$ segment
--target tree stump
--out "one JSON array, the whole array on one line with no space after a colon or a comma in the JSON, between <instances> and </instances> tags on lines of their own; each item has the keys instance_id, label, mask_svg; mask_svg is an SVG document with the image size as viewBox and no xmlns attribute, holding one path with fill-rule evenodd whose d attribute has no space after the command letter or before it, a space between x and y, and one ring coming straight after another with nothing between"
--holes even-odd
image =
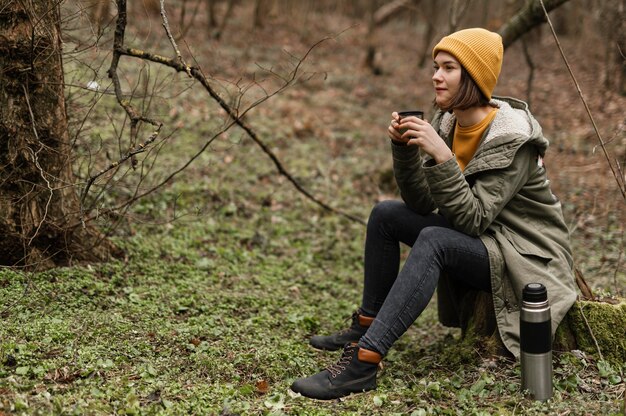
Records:
<instances>
[{"instance_id":1,"label":"tree stump","mask_svg":"<svg viewBox=\"0 0 626 416\"><path fill-rule=\"evenodd\" d=\"M482 354L490 356L502 356L512 358L513 356L506 348L500 336L497 326L493 301L492 294L488 292L476 290L469 290L462 298L459 308L459 322L461 330L461 337L466 342L471 342L477 345Z\"/></svg>"},{"instance_id":2,"label":"tree stump","mask_svg":"<svg viewBox=\"0 0 626 416\"><path fill-rule=\"evenodd\" d=\"M557 329L552 350L561 351L581 350L600 359L620 365L626 361L626 299L596 299L594 300L579 300L575 302ZM480 291L468 291L463 298L458 311L462 337L465 342L474 342L483 354L488 355L512 356L504 346L497 329L492 297L491 293Z\"/></svg>"},{"instance_id":3,"label":"tree stump","mask_svg":"<svg viewBox=\"0 0 626 416\"><path fill-rule=\"evenodd\" d=\"M574 304L557 329L553 347L556 351L568 351L576 349L592 354L598 358L621 366L626 360L626 299L605 299L579 300Z\"/></svg>"}]
</instances>

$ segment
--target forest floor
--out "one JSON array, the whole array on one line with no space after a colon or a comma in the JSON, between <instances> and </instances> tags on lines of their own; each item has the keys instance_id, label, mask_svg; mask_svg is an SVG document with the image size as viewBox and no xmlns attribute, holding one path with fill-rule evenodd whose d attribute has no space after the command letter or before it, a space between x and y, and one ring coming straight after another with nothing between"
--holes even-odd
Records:
<instances>
[{"instance_id":1,"label":"forest floor","mask_svg":"<svg viewBox=\"0 0 626 416\"><path fill-rule=\"evenodd\" d=\"M617 415L624 411L626 364L605 362L593 351L554 351L554 398L546 403L531 401L520 392L520 363L482 355L459 340L459 331L439 325L434 301L387 355L376 391L328 402L309 400L289 392L290 382L333 363L339 354L316 351L307 346L310 335L340 329L360 303L364 225L321 209L296 190L245 132L233 128L213 140L186 169L158 191L140 200L113 229L117 217L100 217L99 223L126 252L126 258L37 272L0 269L0 414L76 414L321 415L325 414L490 415ZM391 23L377 33L382 74L376 76L363 66L365 25L352 18L313 15L292 20L275 17L262 29L251 30L249 10L236 13L219 42L210 38L199 19L180 46L188 60L191 53L231 104L243 90L242 109L282 83L277 74L289 75L300 58L317 43L300 67L303 80L255 107L245 119L293 177L318 198L365 221L375 202L399 196L393 182L386 129L392 110L421 108L431 115L430 65L417 67L420 32L404 23ZM576 265L598 296L624 295L624 203L552 37L547 32L530 48L536 70L530 105L552 145L545 160L555 193L560 198L571 233ZM194 156L224 123L225 115L202 89L164 68L135 66L123 59L125 85L157 89L138 101L142 109L165 122L163 137L139 162L140 169L119 175L122 186L104 189L97 205L103 209L132 194L139 172L151 172L139 186L147 189ZM96 171L120 153L116 136L123 117L112 96L81 88L95 78L105 88L111 33L106 31L97 51L66 56L68 103L81 133L76 141L77 172ZM626 161L625 98L603 87L601 51L583 45L591 39L564 37L561 41L613 159ZM519 44L508 49L496 94L526 98L527 67ZM157 17L143 19L140 29L129 20L128 45L172 56ZM78 40L68 31L65 50L71 50ZM83 124L84 102L96 104ZM79 61L89 60L92 73L77 69Z\"/></svg>"}]
</instances>

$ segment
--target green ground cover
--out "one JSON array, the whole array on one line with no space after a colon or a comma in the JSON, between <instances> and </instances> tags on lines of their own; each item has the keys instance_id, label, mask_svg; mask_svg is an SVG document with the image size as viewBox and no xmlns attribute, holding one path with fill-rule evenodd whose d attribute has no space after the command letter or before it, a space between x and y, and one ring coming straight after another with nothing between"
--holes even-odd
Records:
<instances>
[{"instance_id":1,"label":"green ground cover","mask_svg":"<svg viewBox=\"0 0 626 416\"><path fill-rule=\"evenodd\" d=\"M406 415L616 415L623 411L626 365L607 364L588 352L555 352L555 398L547 403L529 401L521 392L519 363L482 356L459 340L459 332L438 325L434 301L385 359L377 391L325 403L293 395L288 388L294 378L309 375L338 359L338 354L311 350L307 339L314 333L340 329L360 302L364 226L327 213L302 197L277 171L267 157L240 131L234 129L212 142L191 166L164 187L136 203L116 227L111 226L120 218L102 215L97 222L126 252L127 258L31 273L0 268L0 414L49 415L182 415L331 415L401 414ZM355 28L318 48L308 60L306 69L320 74L251 111L246 119L302 185L329 204L364 219L377 199L398 196L392 181L390 157L384 133L391 110L412 105L426 108L432 96L428 86L429 68L416 69L414 59L393 60L378 78L359 68L364 28ZM593 145L580 140L579 153L571 153L562 125L552 122L553 104L549 88L564 90L562 80L546 82L537 98L540 119L554 143L547 163L571 229L577 265L598 294L608 294L623 286L623 206L606 178L576 170L578 164L590 165ZM152 151L142 154L136 171L125 165L110 183L101 180L92 190L95 206L103 210L131 196L138 185L144 190L161 181L196 153L224 122L224 115L203 91L182 76L123 60L124 89L138 91L132 103L166 124ZM231 99L243 71L248 82L260 64L291 62L289 54L301 56L319 39L353 26L353 20L330 17L302 27L272 26L261 32L226 36L222 43L207 41L203 31L190 32L189 42L207 73L216 72L221 94ZM120 135L124 117L111 95L68 86L77 174L83 179L119 157L128 148L127 131ZM105 91L109 46L103 41L97 54L66 58L66 83L79 86L94 78L94 72L79 69L81 60L90 62ZM503 78L513 80L501 86L513 95L523 90L525 75L511 53ZM395 41L385 48L394 58L414 44L410 30L389 27ZM135 27L130 44L157 48L158 43ZM259 97L260 89L251 88L247 103ZM567 120L584 118L568 107ZM143 94L142 87L155 86L156 94ZM161 41L163 55L171 54L166 40ZM275 77L264 85L270 91Z\"/></svg>"},{"instance_id":2,"label":"green ground cover","mask_svg":"<svg viewBox=\"0 0 626 416\"><path fill-rule=\"evenodd\" d=\"M297 199L282 210L262 205L263 198L249 194L248 207L227 200L201 215L189 215L166 225L146 223L135 227L134 236L117 239L127 252L127 259L31 274L0 270L0 297L4 300L0 315L0 412L7 414L370 414L452 415L523 414L619 414L622 404L624 367L609 366L588 355L568 352L555 355L555 398L546 404L526 400L519 390L519 364L481 357L458 341L459 333L439 326L433 304L389 354L376 391L326 403L292 395L287 387L294 378L309 374L333 362L339 355L315 351L306 345L310 334L341 327L359 301L363 227L325 214ZM281 191L272 197L281 199Z\"/></svg>"}]
</instances>

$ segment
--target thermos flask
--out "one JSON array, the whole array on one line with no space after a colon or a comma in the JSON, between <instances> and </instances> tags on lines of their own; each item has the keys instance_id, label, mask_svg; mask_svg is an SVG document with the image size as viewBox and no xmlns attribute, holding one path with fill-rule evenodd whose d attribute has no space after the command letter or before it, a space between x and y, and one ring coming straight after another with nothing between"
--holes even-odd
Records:
<instances>
[{"instance_id":1,"label":"thermos flask","mask_svg":"<svg viewBox=\"0 0 626 416\"><path fill-rule=\"evenodd\" d=\"M552 353L551 316L546 287L541 284L537 283L530 283L524 287L522 295L522 306L520 316L521 375L522 379L522 390L528 391L533 399L543 401L551 398L553 393L552 374Z\"/></svg>"}]
</instances>

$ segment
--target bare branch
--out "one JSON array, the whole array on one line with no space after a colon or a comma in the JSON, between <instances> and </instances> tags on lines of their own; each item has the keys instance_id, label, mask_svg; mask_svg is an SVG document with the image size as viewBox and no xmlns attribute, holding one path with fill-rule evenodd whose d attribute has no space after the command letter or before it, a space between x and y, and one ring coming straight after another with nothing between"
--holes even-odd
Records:
<instances>
[{"instance_id":1,"label":"bare branch","mask_svg":"<svg viewBox=\"0 0 626 416\"><path fill-rule=\"evenodd\" d=\"M144 192L140 194L136 192L132 197L121 203L117 206L109 209L110 212L116 211L129 206L140 199L154 192L169 182L193 163L209 147L211 143L234 125L234 121L232 121L207 140L200 150L199 150L181 166L179 168L172 172L164 179L159 183ZM86 219L85 222L95 219L98 216Z\"/></svg>"},{"instance_id":2,"label":"bare branch","mask_svg":"<svg viewBox=\"0 0 626 416\"><path fill-rule=\"evenodd\" d=\"M108 75L112 80L117 101L130 118L131 142L136 136L140 122L145 122L157 127L155 131L143 142L128 151L125 156L114 162L96 174L91 176L87 182L80 199L80 220L84 228L86 224L84 217L84 203L92 185L98 178L126 161L130 159L134 168L136 155L145 151L148 146L156 140L162 127L162 123L146 117L138 113L130 103L130 100L124 98L121 88L121 84L117 72L119 61L121 55L118 51L124 43L124 36L125 32L127 15L126 10L126 0L117 0L118 12L118 16L114 38L114 49L110 67L108 71ZM162 13L165 24L167 21L162 8ZM181 65L185 66L181 58ZM167 26L165 30L170 30Z\"/></svg>"},{"instance_id":3,"label":"bare branch","mask_svg":"<svg viewBox=\"0 0 626 416\"><path fill-rule=\"evenodd\" d=\"M581 271L577 268L575 268L575 280L578 287L582 294L584 300L591 300L595 299L595 297L592 290L584 278Z\"/></svg>"},{"instance_id":4,"label":"bare branch","mask_svg":"<svg viewBox=\"0 0 626 416\"><path fill-rule=\"evenodd\" d=\"M147 140L130 150L127 154L117 161L112 163L108 166L96 174L90 177L83 191L80 202L81 212L81 221L83 226L85 226L83 207L84 207L84 202L91 186L98 178L126 161L136 155L145 151L154 141L158 136L163 124L159 124L157 129L149 136Z\"/></svg>"},{"instance_id":5,"label":"bare branch","mask_svg":"<svg viewBox=\"0 0 626 416\"><path fill-rule=\"evenodd\" d=\"M160 0L160 11L162 18L163 22L162 24L165 30L169 40L173 47L177 57L182 65L186 68L187 75L191 77L190 70L189 66L185 62L178 47L169 27L169 22L166 14L164 0Z\"/></svg>"},{"instance_id":6,"label":"bare branch","mask_svg":"<svg viewBox=\"0 0 626 416\"><path fill-rule=\"evenodd\" d=\"M127 20L126 5L126 0L117 0L118 12L113 47L113 54L108 72L113 84L117 101L130 118L131 138L139 123L144 122L157 126L157 130L144 142L128 151L126 155L89 178L81 198L81 212L80 219L83 226L85 222L93 218L85 219L84 203L89 190L94 182L103 175L139 153L144 152L156 138L163 124L137 113L131 104L129 99L124 98L117 73L117 69L121 56L128 56L167 66L178 72L184 72L198 81L227 114L231 120L221 131L210 139L196 155L176 171L155 187L138 196L138 192L118 208L129 207L131 203L157 189L191 164L208 146L213 140L234 125L238 125L263 151L272 161L280 174L287 178L300 193L326 210L343 216L357 222L364 224L361 219L333 208L307 191L288 171L270 148L243 119L247 112L299 81L301 69L304 61L315 48L333 37L327 37L319 41L309 48L305 54L298 60L288 77L279 77L282 81L282 85L271 93L266 93L262 98L258 99L242 112L239 107L241 96L235 105L229 105L217 92L199 67L191 67L183 61L176 45L171 36L164 10L164 1L161 0L161 10L164 21L164 26L177 53L177 59L172 59L140 50L124 47L124 37ZM273 75L278 76L276 72L270 71Z\"/></svg>"},{"instance_id":7,"label":"bare branch","mask_svg":"<svg viewBox=\"0 0 626 416\"><path fill-rule=\"evenodd\" d=\"M29 148L28 149L32 154L33 160L42 178L46 183L47 188L49 192L48 199L45 205L44 214L41 219L27 245L31 245L33 240L38 234L41 227L48 217L48 210L53 197L53 190L44 170L39 163L38 154L44 146L41 142L39 138L36 126L35 119L30 102L28 93L24 85L21 85L24 91L24 95L29 112L30 117L33 130L38 143L40 143L40 149L36 152Z\"/></svg>"},{"instance_id":8,"label":"bare branch","mask_svg":"<svg viewBox=\"0 0 626 416\"><path fill-rule=\"evenodd\" d=\"M504 48L511 46L514 42L520 38L526 33L535 27L540 25L546 21L545 16L542 9L542 5L536 0L527 1L525 6L497 31L502 36ZM550 11L557 8L569 0L547 0L544 8Z\"/></svg>"},{"instance_id":9,"label":"bare branch","mask_svg":"<svg viewBox=\"0 0 626 416\"><path fill-rule=\"evenodd\" d=\"M108 71L108 75L112 80L116 97L118 102L127 113L131 120L131 128L135 128L140 121L146 122L158 127L161 123L151 119L142 116L135 111L129 100L125 99L121 89L121 85L117 73L117 69L121 55L119 51L123 46L127 19L126 4L126 0L117 0L118 8L118 17L115 32L114 39L113 54L110 67Z\"/></svg>"},{"instance_id":10,"label":"bare branch","mask_svg":"<svg viewBox=\"0 0 626 416\"><path fill-rule=\"evenodd\" d=\"M453 0L451 7L449 18L449 32L455 32L457 29L459 23L459 19L464 15L471 1L472 0L466 0L459 4L459 0Z\"/></svg>"},{"instance_id":11,"label":"bare branch","mask_svg":"<svg viewBox=\"0 0 626 416\"><path fill-rule=\"evenodd\" d=\"M550 28L560 53L576 87L579 95L584 105L586 111L589 117L604 154L624 200L626 203L626 189L624 189L616 171L612 164L604 142L590 110L579 85L568 62L557 36L547 11L544 5L543 0L539 0L543 9L547 22Z\"/></svg>"},{"instance_id":12,"label":"bare branch","mask_svg":"<svg viewBox=\"0 0 626 416\"><path fill-rule=\"evenodd\" d=\"M280 174L287 178L297 190L310 200L326 210L343 216L358 223L365 224L363 220L352 215L341 211L334 208L314 196L299 183L287 170L275 154L270 148L243 119L244 115L253 107L251 107L240 113L237 108L230 106L215 90L210 84L208 79L198 67L191 67L190 72L193 78L200 82L205 89L213 99L217 102L233 121L237 125L244 130L249 137L253 140L272 161ZM115 51L116 54L125 55L161 64L169 67L179 72L187 72L187 68L182 64L172 59L140 50L131 48L122 48ZM313 50L322 43L333 38L331 37L326 37L312 45L300 60L299 60L290 76L281 87L272 93L256 101L253 106L258 105L275 95L283 91L297 81L301 66L306 59Z\"/></svg>"},{"instance_id":13,"label":"bare branch","mask_svg":"<svg viewBox=\"0 0 626 416\"><path fill-rule=\"evenodd\" d=\"M589 332L589 333L593 340L597 350L599 356L601 361L604 361L604 359L597 340L587 319L582 308L581 303L582 302L575 302L578 304L579 310L587 328Z\"/></svg>"},{"instance_id":14,"label":"bare branch","mask_svg":"<svg viewBox=\"0 0 626 416\"><path fill-rule=\"evenodd\" d=\"M534 77L535 67L528 45L528 41L527 37L522 37L522 47L524 56L527 64L529 68L529 72L527 80L526 91L526 102L530 108L532 103L531 98L532 88Z\"/></svg>"},{"instance_id":15,"label":"bare branch","mask_svg":"<svg viewBox=\"0 0 626 416\"><path fill-rule=\"evenodd\" d=\"M613 281L616 293L619 297L621 294L621 290L617 280L618 271L621 270L621 266L622 258L624 253L625 239L626 235L624 231L624 226L622 223L621 228L621 232L620 247L618 251L618 257L617 262L613 276Z\"/></svg>"},{"instance_id":16,"label":"bare branch","mask_svg":"<svg viewBox=\"0 0 626 416\"><path fill-rule=\"evenodd\" d=\"M181 18L181 26L182 28L178 37L177 37L180 41L180 39L185 37L189 30L193 25L196 17L198 14L199 7L201 3L202 0L197 0L196 4L192 13L190 21L186 24L185 25L184 19L185 17L183 12ZM184 13L185 9L185 4L183 4L183 11Z\"/></svg>"},{"instance_id":17,"label":"bare branch","mask_svg":"<svg viewBox=\"0 0 626 416\"><path fill-rule=\"evenodd\" d=\"M418 4L420 0L394 0L390 2L383 5L374 12L372 18L372 22L374 26L382 26L390 20L397 14L398 14L404 9L410 6L410 4L414 2Z\"/></svg>"},{"instance_id":18,"label":"bare branch","mask_svg":"<svg viewBox=\"0 0 626 416\"><path fill-rule=\"evenodd\" d=\"M616 157L616 166L619 173L619 175L618 175L621 181L621 185L626 188L626 184L624 182L625 178L624 173L622 170L621 165L618 159Z\"/></svg>"}]
</instances>

